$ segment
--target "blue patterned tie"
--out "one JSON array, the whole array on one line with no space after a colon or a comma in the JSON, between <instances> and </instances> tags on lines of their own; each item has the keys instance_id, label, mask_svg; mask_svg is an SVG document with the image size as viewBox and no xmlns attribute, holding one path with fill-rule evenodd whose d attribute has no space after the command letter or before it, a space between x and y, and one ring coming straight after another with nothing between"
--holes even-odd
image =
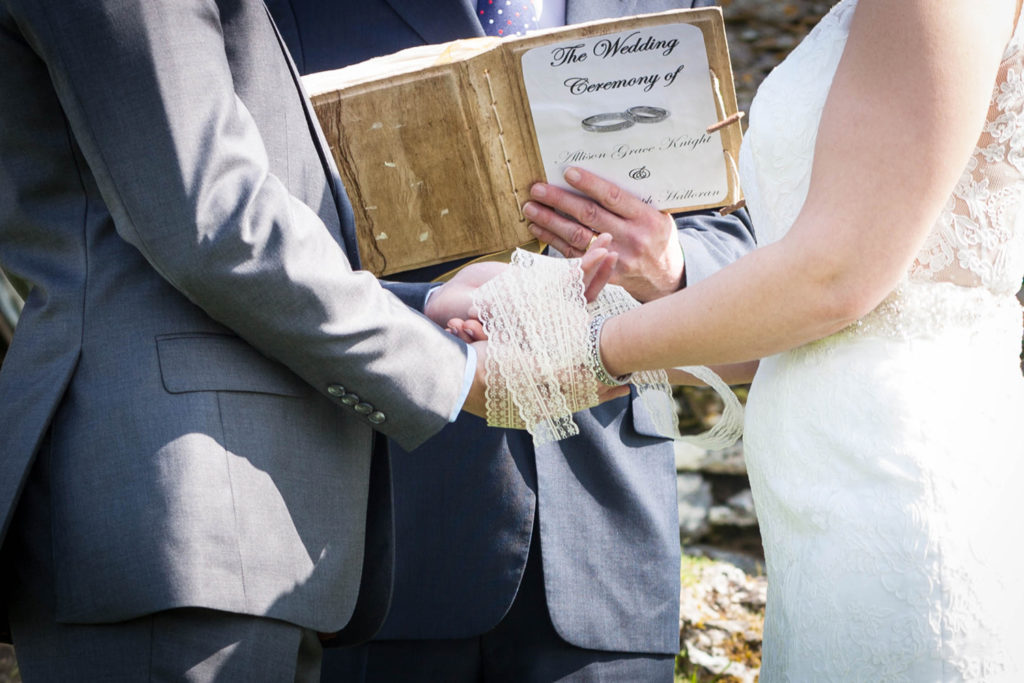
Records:
<instances>
[{"instance_id":1,"label":"blue patterned tie","mask_svg":"<svg viewBox=\"0 0 1024 683\"><path fill-rule=\"evenodd\" d=\"M538 25L538 19L536 10L532 0L477 0L478 17L484 30L487 35L502 37L524 34L527 30L536 29Z\"/></svg>"}]
</instances>

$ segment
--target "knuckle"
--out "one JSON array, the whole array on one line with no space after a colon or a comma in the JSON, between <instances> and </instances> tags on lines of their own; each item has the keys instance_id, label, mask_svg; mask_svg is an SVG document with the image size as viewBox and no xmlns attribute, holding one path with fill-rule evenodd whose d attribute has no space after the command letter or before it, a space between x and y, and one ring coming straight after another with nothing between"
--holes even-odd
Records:
<instances>
[{"instance_id":1,"label":"knuckle","mask_svg":"<svg viewBox=\"0 0 1024 683\"><path fill-rule=\"evenodd\" d=\"M589 246L590 240L594 233L586 227L578 226L574 231L571 240L570 240L573 246L581 250L585 249L586 246Z\"/></svg>"},{"instance_id":2,"label":"knuckle","mask_svg":"<svg viewBox=\"0 0 1024 683\"><path fill-rule=\"evenodd\" d=\"M584 206L581 212L580 217L583 223L592 224L596 223L599 215L599 211L597 205L591 202L587 202Z\"/></svg>"},{"instance_id":3,"label":"knuckle","mask_svg":"<svg viewBox=\"0 0 1024 683\"><path fill-rule=\"evenodd\" d=\"M607 190L606 195L606 204L610 207L620 205L624 199L624 194L621 188L616 185L610 185Z\"/></svg>"}]
</instances>

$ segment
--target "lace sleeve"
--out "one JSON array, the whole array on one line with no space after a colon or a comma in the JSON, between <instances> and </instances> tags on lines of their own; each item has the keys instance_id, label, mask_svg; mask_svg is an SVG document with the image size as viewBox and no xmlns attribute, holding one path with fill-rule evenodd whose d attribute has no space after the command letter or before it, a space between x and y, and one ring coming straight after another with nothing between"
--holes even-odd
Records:
<instances>
[{"instance_id":1,"label":"lace sleeve","mask_svg":"<svg viewBox=\"0 0 1024 683\"><path fill-rule=\"evenodd\" d=\"M598 381L588 353L588 323L593 316L612 316L641 305L619 286L607 285L596 300L588 305L584 298L582 270L578 259L559 259L517 250L512 259L512 266L477 290L473 298L489 340L486 364L487 385L486 402L488 425L527 429L537 445L579 434L571 414L596 405ZM635 372L631 380L657 428L665 437L687 441L708 448L724 448L735 442L742 434L742 407L734 393L713 371L704 367L680 368L712 386L726 404L721 419L707 432L694 436L679 436L674 400L664 371Z\"/></svg>"}]
</instances>

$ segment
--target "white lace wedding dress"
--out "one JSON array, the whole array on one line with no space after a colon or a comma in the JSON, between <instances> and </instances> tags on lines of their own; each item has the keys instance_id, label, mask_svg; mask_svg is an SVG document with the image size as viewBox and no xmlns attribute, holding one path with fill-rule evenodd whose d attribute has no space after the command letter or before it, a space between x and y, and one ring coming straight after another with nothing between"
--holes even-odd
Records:
<instances>
[{"instance_id":1,"label":"white lace wedding dress","mask_svg":"<svg viewBox=\"0 0 1024 683\"><path fill-rule=\"evenodd\" d=\"M763 360L746 404L745 450L766 552L769 591L761 681L1024 681L1024 522L1019 493L1024 485L1024 385L1019 368L1023 317L1015 296L1024 275L1024 32L1019 27L1007 48L984 131L952 197L898 290L858 324L824 340ZM857 2L843 0L763 83L750 111L751 125L741 153L741 177L761 243L777 241L791 225L806 197L817 125Z\"/></svg>"}]
</instances>

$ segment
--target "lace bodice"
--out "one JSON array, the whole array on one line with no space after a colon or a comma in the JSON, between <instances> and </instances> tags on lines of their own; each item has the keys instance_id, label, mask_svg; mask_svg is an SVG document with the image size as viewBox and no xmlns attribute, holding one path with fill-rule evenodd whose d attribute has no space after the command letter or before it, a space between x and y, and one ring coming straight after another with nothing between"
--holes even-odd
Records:
<instances>
[{"instance_id":1,"label":"lace bodice","mask_svg":"<svg viewBox=\"0 0 1024 683\"><path fill-rule=\"evenodd\" d=\"M1024 29L1019 25L1007 46L993 91L988 118L963 174L907 275L907 282L946 282L966 287L983 287L998 295L1013 294L1020 288L1024 269L1024 51ZM740 166L748 205L757 228L759 242L768 243L780 239L798 215L806 196L818 126L829 88L843 50L857 0L842 0L811 33L763 83L750 110L750 127L741 152Z\"/></svg>"}]
</instances>

